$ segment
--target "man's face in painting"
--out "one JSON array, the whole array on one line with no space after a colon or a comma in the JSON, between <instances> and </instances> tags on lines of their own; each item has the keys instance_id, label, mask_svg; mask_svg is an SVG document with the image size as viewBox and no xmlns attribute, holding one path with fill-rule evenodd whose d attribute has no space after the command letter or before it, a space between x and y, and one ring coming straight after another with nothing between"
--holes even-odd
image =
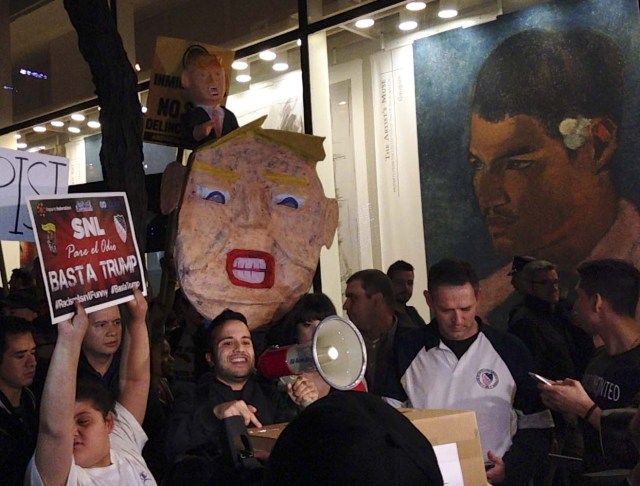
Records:
<instances>
[{"instance_id":1,"label":"man's face in painting","mask_svg":"<svg viewBox=\"0 0 640 486\"><path fill-rule=\"evenodd\" d=\"M186 185L180 214L176 255L181 283L190 300L204 316L213 317L226 308L232 308L246 315L252 329L268 322L277 314L284 312L309 288L317 265L321 246L331 244L337 223L337 202L325 197L313 163L298 156L285 147L256 139L252 133L226 143L220 147L198 153Z\"/></svg>"},{"instance_id":2,"label":"man's face in painting","mask_svg":"<svg viewBox=\"0 0 640 486\"><path fill-rule=\"evenodd\" d=\"M473 184L479 204L496 251L505 256L531 254L553 260L556 247L564 248L574 237L575 230L585 224L585 216L592 213L592 192L599 182L588 143L574 151L569 151L564 145L562 139L552 138L538 119L527 115L507 116L497 123L488 122L475 113L471 120L471 134L469 152L470 163L474 171Z\"/></svg>"}]
</instances>

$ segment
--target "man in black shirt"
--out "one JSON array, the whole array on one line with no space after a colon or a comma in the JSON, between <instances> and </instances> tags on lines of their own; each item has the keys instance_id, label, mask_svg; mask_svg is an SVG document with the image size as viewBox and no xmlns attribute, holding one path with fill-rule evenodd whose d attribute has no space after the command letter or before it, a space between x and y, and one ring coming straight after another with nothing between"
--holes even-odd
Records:
<instances>
[{"instance_id":1,"label":"man in black shirt","mask_svg":"<svg viewBox=\"0 0 640 486\"><path fill-rule=\"evenodd\" d=\"M22 485L27 464L35 449L38 429L38 416L34 396L28 388L32 383L36 368L36 347L31 330L31 325L23 319L5 316L0 319L0 481L6 486Z\"/></svg>"},{"instance_id":2,"label":"man in black shirt","mask_svg":"<svg viewBox=\"0 0 640 486\"><path fill-rule=\"evenodd\" d=\"M241 314L227 309L214 319L209 327L210 351L205 357L212 367L212 372L204 374L193 388L176 400L169 427L166 443L167 456L173 460L184 454L203 455L214 459L223 452L223 419L235 416L241 416L245 425L259 427L270 424L290 421L295 415L295 406L269 382L261 382L254 374L255 357L251 335L246 318ZM317 390L311 381L301 377L288 390L290 397L297 406L317 400Z\"/></svg>"}]
</instances>

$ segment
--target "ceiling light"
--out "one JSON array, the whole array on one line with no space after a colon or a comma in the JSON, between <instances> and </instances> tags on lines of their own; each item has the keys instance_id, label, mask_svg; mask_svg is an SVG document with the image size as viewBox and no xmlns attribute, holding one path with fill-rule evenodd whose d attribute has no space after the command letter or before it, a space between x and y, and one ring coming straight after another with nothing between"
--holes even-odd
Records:
<instances>
[{"instance_id":1,"label":"ceiling light","mask_svg":"<svg viewBox=\"0 0 640 486\"><path fill-rule=\"evenodd\" d=\"M417 11L422 10L426 7L426 3L423 1L411 1L406 5L406 9L410 11Z\"/></svg>"},{"instance_id":2,"label":"ceiling light","mask_svg":"<svg viewBox=\"0 0 640 486\"><path fill-rule=\"evenodd\" d=\"M77 127L69 126L68 129L68 131L75 134L80 133L81 129Z\"/></svg>"},{"instance_id":3,"label":"ceiling light","mask_svg":"<svg viewBox=\"0 0 640 486\"><path fill-rule=\"evenodd\" d=\"M265 61L272 61L276 58L276 54L272 51L268 50L266 50L259 53L259 58Z\"/></svg>"},{"instance_id":4,"label":"ceiling light","mask_svg":"<svg viewBox=\"0 0 640 486\"><path fill-rule=\"evenodd\" d=\"M142 113L146 113L148 109L147 108L146 106L142 106L141 109Z\"/></svg>"},{"instance_id":5,"label":"ceiling light","mask_svg":"<svg viewBox=\"0 0 640 486\"><path fill-rule=\"evenodd\" d=\"M95 129L100 128L101 124L97 121L92 120L92 121L87 122L87 126L90 128Z\"/></svg>"},{"instance_id":6,"label":"ceiling light","mask_svg":"<svg viewBox=\"0 0 640 486\"><path fill-rule=\"evenodd\" d=\"M445 19L452 18L458 15L458 11L457 0L440 0L438 16Z\"/></svg>"},{"instance_id":7,"label":"ceiling light","mask_svg":"<svg viewBox=\"0 0 640 486\"><path fill-rule=\"evenodd\" d=\"M42 126L34 126L33 129L34 132L41 133L46 132L46 127Z\"/></svg>"},{"instance_id":8,"label":"ceiling light","mask_svg":"<svg viewBox=\"0 0 640 486\"><path fill-rule=\"evenodd\" d=\"M244 60L235 60L231 65L234 70L242 70L247 69L248 65L248 63Z\"/></svg>"},{"instance_id":9,"label":"ceiling light","mask_svg":"<svg viewBox=\"0 0 640 486\"><path fill-rule=\"evenodd\" d=\"M21 139L22 137L22 135L17 133L14 135L15 139Z\"/></svg>"},{"instance_id":10,"label":"ceiling light","mask_svg":"<svg viewBox=\"0 0 640 486\"><path fill-rule=\"evenodd\" d=\"M134 69L138 72L142 71L141 70L141 67L139 63L137 63L134 65Z\"/></svg>"},{"instance_id":11,"label":"ceiling light","mask_svg":"<svg viewBox=\"0 0 640 486\"><path fill-rule=\"evenodd\" d=\"M19 149L23 149L27 147L27 143L21 142L20 142L16 144L16 147Z\"/></svg>"},{"instance_id":12,"label":"ceiling light","mask_svg":"<svg viewBox=\"0 0 640 486\"><path fill-rule=\"evenodd\" d=\"M272 66L272 70L279 72L285 71L289 69L288 58L288 54L285 50L284 52L279 52Z\"/></svg>"},{"instance_id":13,"label":"ceiling light","mask_svg":"<svg viewBox=\"0 0 640 486\"><path fill-rule=\"evenodd\" d=\"M236 76L236 81L240 82L241 83L246 83L250 81L251 81L251 76L248 74L240 74Z\"/></svg>"},{"instance_id":14,"label":"ceiling light","mask_svg":"<svg viewBox=\"0 0 640 486\"><path fill-rule=\"evenodd\" d=\"M288 63L284 62L276 62L272 65L272 69L275 71L280 72L288 70L289 66Z\"/></svg>"},{"instance_id":15,"label":"ceiling light","mask_svg":"<svg viewBox=\"0 0 640 486\"><path fill-rule=\"evenodd\" d=\"M297 39L296 42L296 44L299 48L302 44L302 43L301 39Z\"/></svg>"},{"instance_id":16,"label":"ceiling light","mask_svg":"<svg viewBox=\"0 0 640 486\"><path fill-rule=\"evenodd\" d=\"M362 29L368 28L374 25L374 20L370 18L362 18L364 19L359 19L355 24L356 27Z\"/></svg>"},{"instance_id":17,"label":"ceiling light","mask_svg":"<svg viewBox=\"0 0 640 486\"><path fill-rule=\"evenodd\" d=\"M37 146L28 149L28 152L38 152L42 150L45 150L46 147L44 146Z\"/></svg>"},{"instance_id":18,"label":"ceiling light","mask_svg":"<svg viewBox=\"0 0 640 486\"><path fill-rule=\"evenodd\" d=\"M51 121L50 124L55 127L63 127L65 123L59 120L53 120L55 121Z\"/></svg>"},{"instance_id":19,"label":"ceiling light","mask_svg":"<svg viewBox=\"0 0 640 486\"><path fill-rule=\"evenodd\" d=\"M408 11L400 11L400 21L398 25L398 28L403 31L408 31L413 30L417 28L418 24L414 17L414 14Z\"/></svg>"},{"instance_id":20,"label":"ceiling light","mask_svg":"<svg viewBox=\"0 0 640 486\"><path fill-rule=\"evenodd\" d=\"M75 113L71 115L71 118L75 121L83 121L85 120L85 116L81 114L77 113Z\"/></svg>"}]
</instances>

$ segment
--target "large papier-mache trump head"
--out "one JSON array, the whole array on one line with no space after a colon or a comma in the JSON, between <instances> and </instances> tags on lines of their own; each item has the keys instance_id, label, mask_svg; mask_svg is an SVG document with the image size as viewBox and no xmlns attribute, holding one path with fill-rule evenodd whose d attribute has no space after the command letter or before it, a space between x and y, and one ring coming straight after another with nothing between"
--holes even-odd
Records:
<instances>
[{"instance_id":1,"label":"large papier-mache trump head","mask_svg":"<svg viewBox=\"0 0 640 486\"><path fill-rule=\"evenodd\" d=\"M316 162L325 158L321 137L261 128L263 117L194 152L183 193L179 215L175 254L179 280L185 294L198 311L208 318L213 318L226 308L243 313L253 329L280 317L310 288L322 245L330 247L337 226L338 208L336 200L325 197L316 169Z\"/></svg>"}]
</instances>

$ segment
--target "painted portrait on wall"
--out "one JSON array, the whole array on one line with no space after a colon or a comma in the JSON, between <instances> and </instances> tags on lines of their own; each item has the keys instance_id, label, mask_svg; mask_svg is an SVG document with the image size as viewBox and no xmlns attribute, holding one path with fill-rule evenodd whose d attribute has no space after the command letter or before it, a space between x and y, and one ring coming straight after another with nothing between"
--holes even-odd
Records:
<instances>
[{"instance_id":1,"label":"painted portrait on wall","mask_svg":"<svg viewBox=\"0 0 640 486\"><path fill-rule=\"evenodd\" d=\"M473 28L457 30L416 41L414 51L421 185L427 257L429 264L447 256L469 260L482 276L483 305L479 312L497 326L503 326L511 290L508 273L513 255L529 255L556 263L568 284L577 265L585 260L605 257L622 258L640 266L640 216L638 212L640 172L637 130L640 101L634 89L640 79L638 3L632 0L611 3L605 0L563 0L548 3L502 17L494 22Z\"/></svg>"}]
</instances>

